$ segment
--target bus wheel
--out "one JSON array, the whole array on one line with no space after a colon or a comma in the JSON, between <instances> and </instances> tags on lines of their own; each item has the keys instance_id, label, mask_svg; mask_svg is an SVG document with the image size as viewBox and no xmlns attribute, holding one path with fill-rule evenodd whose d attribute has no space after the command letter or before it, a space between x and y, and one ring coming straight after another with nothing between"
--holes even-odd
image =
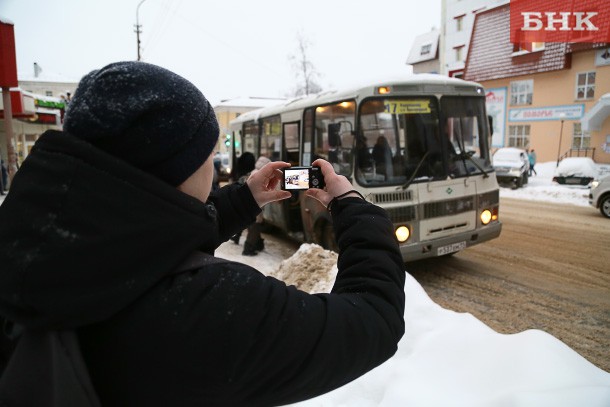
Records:
<instances>
[{"instance_id":1,"label":"bus wheel","mask_svg":"<svg viewBox=\"0 0 610 407\"><path fill-rule=\"evenodd\" d=\"M338 252L339 250L336 241L333 227L331 222L323 220L317 229L316 238L316 243L323 247L324 249L333 251Z\"/></svg>"}]
</instances>

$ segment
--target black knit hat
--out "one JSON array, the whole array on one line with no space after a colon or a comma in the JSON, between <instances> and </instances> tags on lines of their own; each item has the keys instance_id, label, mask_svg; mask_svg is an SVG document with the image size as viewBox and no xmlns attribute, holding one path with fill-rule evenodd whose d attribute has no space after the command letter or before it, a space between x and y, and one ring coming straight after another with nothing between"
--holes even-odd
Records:
<instances>
[{"instance_id":1,"label":"black knit hat","mask_svg":"<svg viewBox=\"0 0 610 407\"><path fill-rule=\"evenodd\" d=\"M107 152L123 159L135 166L175 186L179 185L198 169L210 155L216 144L219 133L218 125L213 109L202 93L190 82L169 70L144 62L118 62L87 74L80 82L66 112L63 128L67 133L87 141Z\"/></svg>"}]
</instances>

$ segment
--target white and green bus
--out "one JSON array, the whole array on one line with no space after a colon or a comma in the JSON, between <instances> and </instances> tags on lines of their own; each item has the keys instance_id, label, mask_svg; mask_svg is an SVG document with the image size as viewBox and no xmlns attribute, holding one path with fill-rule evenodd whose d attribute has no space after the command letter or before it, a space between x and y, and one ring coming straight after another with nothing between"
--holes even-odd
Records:
<instances>
[{"instance_id":1,"label":"white and green bus","mask_svg":"<svg viewBox=\"0 0 610 407\"><path fill-rule=\"evenodd\" d=\"M337 173L346 176L357 190L369 201L384 208L392 220L404 260L409 261L452 254L473 245L498 237L501 231L499 217L499 189L490 159L490 122L486 114L484 89L479 84L435 75L413 75L406 78L341 90L328 91L245 113L231 121L232 161L245 151L301 166L309 166L317 157L330 161ZM317 243L328 249L336 249L331 219L327 210L314 199L305 199L304 193L294 192L292 199L267 205L263 210L265 221L301 241Z\"/></svg>"}]
</instances>

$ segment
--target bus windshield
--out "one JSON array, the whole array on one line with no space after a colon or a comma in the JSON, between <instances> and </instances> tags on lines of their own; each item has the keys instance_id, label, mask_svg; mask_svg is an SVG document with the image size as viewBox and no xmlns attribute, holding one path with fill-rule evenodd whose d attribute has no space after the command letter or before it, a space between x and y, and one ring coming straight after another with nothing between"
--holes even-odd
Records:
<instances>
[{"instance_id":1,"label":"bus windshield","mask_svg":"<svg viewBox=\"0 0 610 407\"><path fill-rule=\"evenodd\" d=\"M368 99L363 102L359 112L359 129L356 135L355 146L355 175L358 183L367 187L399 185L473 175L492 171L487 142L487 126L483 98L455 97L442 97L439 110L437 99L433 97Z\"/></svg>"}]
</instances>

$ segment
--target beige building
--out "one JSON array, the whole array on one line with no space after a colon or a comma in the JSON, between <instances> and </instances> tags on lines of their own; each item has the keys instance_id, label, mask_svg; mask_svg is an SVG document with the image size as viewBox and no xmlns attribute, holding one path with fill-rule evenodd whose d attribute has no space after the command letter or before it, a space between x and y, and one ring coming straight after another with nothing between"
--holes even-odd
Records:
<instances>
[{"instance_id":1,"label":"beige building","mask_svg":"<svg viewBox=\"0 0 610 407\"><path fill-rule=\"evenodd\" d=\"M464 75L464 79L481 83L486 88L488 113L493 117L494 129L492 147L512 146L536 150L538 162L556 161L568 156L589 156L599 163L610 163L610 44L590 43L534 43L514 44L510 42L510 8L507 4L493 9L482 11L476 14Z\"/></svg>"}]
</instances>

